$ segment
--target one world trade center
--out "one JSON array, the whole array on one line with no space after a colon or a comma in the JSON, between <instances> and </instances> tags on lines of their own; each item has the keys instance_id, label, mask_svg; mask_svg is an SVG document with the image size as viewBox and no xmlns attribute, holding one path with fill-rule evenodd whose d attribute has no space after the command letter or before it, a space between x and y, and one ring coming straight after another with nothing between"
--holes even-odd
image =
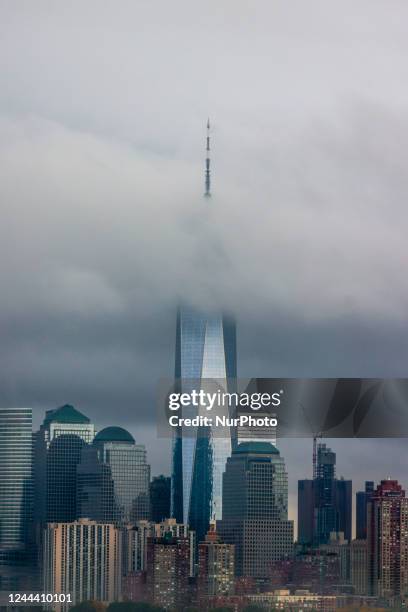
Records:
<instances>
[{"instance_id":1,"label":"one world trade center","mask_svg":"<svg viewBox=\"0 0 408 612\"><path fill-rule=\"evenodd\" d=\"M179 522L189 524L190 528L196 531L197 543L203 540L210 521L222 519L222 478L227 459L230 455L232 442L231 431L228 427L220 434L211 425L191 433L184 431L181 427L177 429L173 442L172 473L172 515ZM175 369L176 382L183 392L191 390L191 385L205 387L210 380L227 382L236 378L236 330L235 321L230 317L221 313L207 313L188 306L180 306L177 315ZM210 139L208 122L207 131L205 186L205 199L210 199Z\"/></svg>"}]
</instances>

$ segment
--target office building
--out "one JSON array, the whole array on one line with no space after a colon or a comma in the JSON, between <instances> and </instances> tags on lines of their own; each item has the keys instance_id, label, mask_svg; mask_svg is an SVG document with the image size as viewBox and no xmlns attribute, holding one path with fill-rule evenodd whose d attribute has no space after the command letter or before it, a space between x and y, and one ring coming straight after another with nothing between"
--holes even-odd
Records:
<instances>
[{"instance_id":1,"label":"office building","mask_svg":"<svg viewBox=\"0 0 408 612\"><path fill-rule=\"evenodd\" d=\"M377 487L367 505L367 544L368 566L368 584L369 594L385 598L403 597L408 591L408 500L405 496L405 492L396 480L383 480Z\"/></svg>"},{"instance_id":2,"label":"office building","mask_svg":"<svg viewBox=\"0 0 408 612\"><path fill-rule=\"evenodd\" d=\"M225 469L226 461L231 452L231 432L228 426L224 432L212 426L194 432L189 428L177 428L173 442L171 514L180 523L187 523L197 534L198 541L203 540L211 520L218 520L222 518L222 475ZM236 330L234 321L230 317L217 313L209 313L185 305L179 309L177 317L175 365L175 376L178 391L187 392L196 389L216 390L221 385L225 391L231 391L228 380L236 378ZM209 154L210 140L208 131L207 140L206 179L206 190L207 204L210 200L210 163ZM217 407L217 415L230 417L229 406ZM189 409L183 408L183 417L190 416Z\"/></svg>"},{"instance_id":3,"label":"office building","mask_svg":"<svg viewBox=\"0 0 408 612\"><path fill-rule=\"evenodd\" d=\"M121 427L107 427L99 432L95 437L91 447L83 447L81 455L81 459L77 466L77 498L78 516L91 518L95 520L113 522L118 525L149 519L149 494L150 468L146 460L146 450L144 445L136 444L132 435Z\"/></svg>"},{"instance_id":4,"label":"office building","mask_svg":"<svg viewBox=\"0 0 408 612\"><path fill-rule=\"evenodd\" d=\"M153 478L150 484L150 520L155 523L159 523L170 517L171 480L171 478L161 475Z\"/></svg>"},{"instance_id":5,"label":"office building","mask_svg":"<svg viewBox=\"0 0 408 612\"><path fill-rule=\"evenodd\" d=\"M32 410L28 408L0 408L0 564L14 565L24 563L27 559L28 548L32 514Z\"/></svg>"},{"instance_id":6,"label":"office building","mask_svg":"<svg viewBox=\"0 0 408 612\"><path fill-rule=\"evenodd\" d=\"M99 523L85 519L69 523L49 523L45 531L43 544L44 574L43 593L70 594L72 601L71 605L88 600L95 600L107 603L121 600L121 542L120 531L113 524ZM57 610L68 610L68 603L53 604L53 608Z\"/></svg>"},{"instance_id":7,"label":"office building","mask_svg":"<svg viewBox=\"0 0 408 612\"><path fill-rule=\"evenodd\" d=\"M47 411L46 416L38 432L34 434L33 446L34 456L34 520L39 530L47 522L71 522L77 518L76 499L76 469L81 457L82 448L93 441L95 429L89 418L70 405L65 405L57 409Z\"/></svg>"},{"instance_id":8,"label":"office building","mask_svg":"<svg viewBox=\"0 0 408 612\"><path fill-rule=\"evenodd\" d=\"M298 480L298 543L304 545L312 545L314 538L314 519L315 497L315 492L314 481L310 479Z\"/></svg>"},{"instance_id":9,"label":"office building","mask_svg":"<svg viewBox=\"0 0 408 612\"><path fill-rule=\"evenodd\" d=\"M336 454L322 442L317 448L316 468L314 480L299 480L298 485L298 543L316 546L329 543L331 532L343 533L346 540L350 543L352 534L352 480L336 479Z\"/></svg>"},{"instance_id":10,"label":"office building","mask_svg":"<svg viewBox=\"0 0 408 612\"><path fill-rule=\"evenodd\" d=\"M293 522L288 520L288 484L284 461L276 447L269 443L252 442L239 444L233 451L232 456L228 459L223 484L223 519L217 523L217 530L223 542L235 545L235 557L236 575L241 576L248 576L261 579L268 577L270 564L274 561L290 557L293 553Z\"/></svg>"},{"instance_id":11,"label":"office building","mask_svg":"<svg viewBox=\"0 0 408 612\"><path fill-rule=\"evenodd\" d=\"M362 540L367 538L367 507L368 503L372 497L374 490L374 481L365 481L365 490L356 492L356 539Z\"/></svg>"}]
</instances>

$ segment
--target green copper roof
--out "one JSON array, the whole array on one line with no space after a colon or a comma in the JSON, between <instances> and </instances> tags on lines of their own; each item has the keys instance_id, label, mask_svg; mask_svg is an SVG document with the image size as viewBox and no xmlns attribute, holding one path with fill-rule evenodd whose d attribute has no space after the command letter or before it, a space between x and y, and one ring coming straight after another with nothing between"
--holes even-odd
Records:
<instances>
[{"instance_id":1,"label":"green copper roof","mask_svg":"<svg viewBox=\"0 0 408 612\"><path fill-rule=\"evenodd\" d=\"M126 430L120 427L115 426L111 426L105 428L99 432L94 438L94 442L116 442L135 443L133 436Z\"/></svg>"},{"instance_id":2,"label":"green copper roof","mask_svg":"<svg viewBox=\"0 0 408 612\"><path fill-rule=\"evenodd\" d=\"M270 443L266 442L260 442L253 441L249 442L245 442L240 444L234 449L234 453L262 454L279 454L278 450L275 446Z\"/></svg>"},{"instance_id":3,"label":"green copper roof","mask_svg":"<svg viewBox=\"0 0 408 612\"><path fill-rule=\"evenodd\" d=\"M90 419L74 408L72 405L67 404L65 405L53 410L48 410L46 413L45 423L56 422L61 423L84 424L90 424Z\"/></svg>"}]
</instances>

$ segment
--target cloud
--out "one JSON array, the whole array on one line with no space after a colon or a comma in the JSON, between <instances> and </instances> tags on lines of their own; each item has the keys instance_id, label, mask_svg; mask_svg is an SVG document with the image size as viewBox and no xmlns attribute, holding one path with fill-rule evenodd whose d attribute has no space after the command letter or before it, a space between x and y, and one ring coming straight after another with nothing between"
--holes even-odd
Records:
<instances>
[{"instance_id":1,"label":"cloud","mask_svg":"<svg viewBox=\"0 0 408 612\"><path fill-rule=\"evenodd\" d=\"M399 0L391 14L385 1L327 3L320 1L273 4L259 0L254 7L240 1L202 4L199 19L191 2L160 3L161 11L147 2L99 3L72 3L57 8L44 0L35 6L9 4L4 10L0 47L0 210L0 275L2 294L0 309L0 402L35 406L39 421L45 409L69 400L101 424L109 424L113 416L122 424L146 433L153 420L156 382L173 371L176 304L185 299L209 308L227 308L236 314L239 327L239 370L242 376L404 375L408 354L405 341L408 295L402 272L407 262L406 151L408 144L408 86L405 76L407 5ZM208 113L212 118L213 196L209 202L202 199L205 125ZM168 462L167 450L163 450L163 470Z\"/></svg>"}]
</instances>

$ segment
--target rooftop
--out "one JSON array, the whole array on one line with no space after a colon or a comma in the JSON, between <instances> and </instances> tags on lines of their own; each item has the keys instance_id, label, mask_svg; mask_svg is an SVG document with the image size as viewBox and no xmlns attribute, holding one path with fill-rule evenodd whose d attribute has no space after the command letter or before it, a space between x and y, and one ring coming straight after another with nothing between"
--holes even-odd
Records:
<instances>
[{"instance_id":1,"label":"rooftop","mask_svg":"<svg viewBox=\"0 0 408 612\"><path fill-rule=\"evenodd\" d=\"M234 453L262 454L279 454L278 450L275 446L270 443L266 442L260 442L253 441L249 442L245 442L240 444L234 449Z\"/></svg>"},{"instance_id":2,"label":"rooftop","mask_svg":"<svg viewBox=\"0 0 408 612\"><path fill-rule=\"evenodd\" d=\"M94 442L119 442L131 444L135 444L135 440L133 437L128 431L121 427L115 426L110 426L101 430L94 438Z\"/></svg>"},{"instance_id":3,"label":"rooftop","mask_svg":"<svg viewBox=\"0 0 408 612\"><path fill-rule=\"evenodd\" d=\"M77 424L90 424L90 419L77 410L71 405L67 404L55 409L51 410L47 410L45 419L44 423L46 424L52 422L64 423Z\"/></svg>"}]
</instances>

